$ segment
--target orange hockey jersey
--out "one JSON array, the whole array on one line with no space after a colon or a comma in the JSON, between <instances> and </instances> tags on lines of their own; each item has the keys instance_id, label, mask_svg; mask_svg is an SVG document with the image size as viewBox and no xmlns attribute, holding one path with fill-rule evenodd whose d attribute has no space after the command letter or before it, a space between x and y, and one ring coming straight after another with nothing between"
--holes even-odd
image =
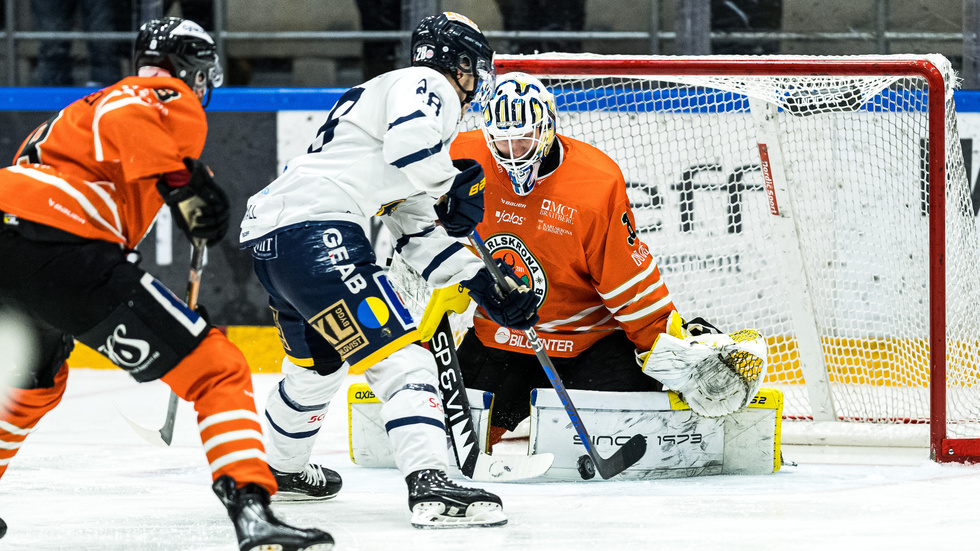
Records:
<instances>
[{"instance_id":1,"label":"orange hockey jersey","mask_svg":"<svg viewBox=\"0 0 980 551\"><path fill-rule=\"evenodd\" d=\"M612 159L589 144L559 135L562 159L558 168L538 181L529 196L516 195L507 173L491 156L480 130L460 134L451 147L452 158L474 158L485 168L486 180L484 221L476 227L495 258L504 260L538 297L540 321L536 329L549 355L556 357L574 357L611 332L622 329L640 350L649 350L659 333L665 332L667 317L675 308L647 246L638 238L622 172ZM486 346L532 354L522 331L505 329L478 313L473 322L477 335Z\"/></svg>"},{"instance_id":2,"label":"orange hockey jersey","mask_svg":"<svg viewBox=\"0 0 980 551\"><path fill-rule=\"evenodd\" d=\"M184 169L183 157L198 158L206 142L207 122L200 102L183 81L169 77L128 77L112 86L95 92L71 104L36 129L22 144L12 166L0 171L0 211L88 238L120 243L134 249L164 203L155 186L159 174Z\"/></svg>"}]
</instances>

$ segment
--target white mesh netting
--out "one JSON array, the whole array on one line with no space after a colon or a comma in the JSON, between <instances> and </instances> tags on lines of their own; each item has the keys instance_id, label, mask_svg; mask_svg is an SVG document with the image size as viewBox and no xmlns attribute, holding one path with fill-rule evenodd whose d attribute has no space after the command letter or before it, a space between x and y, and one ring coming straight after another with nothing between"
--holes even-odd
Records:
<instances>
[{"instance_id":1,"label":"white mesh netting","mask_svg":"<svg viewBox=\"0 0 980 551\"><path fill-rule=\"evenodd\" d=\"M641 235L656 257L677 307L685 317L702 316L727 331L754 326L769 337L771 370L766 383L785 391L787 418L808 418L813 415L789 304L808 299L819 341L816 370L825 370L835 417L839 420L904 424L929 422L929 252L927 87L923 77L735 76L622 77L611 71L609 76L554 76L541 78L555 93L559 110L558 132L596 145L617 161L623 170ZM980 331L975 310L980 301L978 246L974 214L957 133L950 84L946 89L946 202L945 215L947 304L947 377L948 431L951 438L980 436ZM802 276L781 252L764 187L758 143L764 142L750 108L758 99L777 106L776 122L799 253L802 258ZM929 56L951 84L955 78L944 57ZM471 112L463 125L475 129L481 120ZM805 290L786 284L795 277L805 281ZM861 63L863 58L851 58L841 62Z\"/></svg>"}]
</instances>

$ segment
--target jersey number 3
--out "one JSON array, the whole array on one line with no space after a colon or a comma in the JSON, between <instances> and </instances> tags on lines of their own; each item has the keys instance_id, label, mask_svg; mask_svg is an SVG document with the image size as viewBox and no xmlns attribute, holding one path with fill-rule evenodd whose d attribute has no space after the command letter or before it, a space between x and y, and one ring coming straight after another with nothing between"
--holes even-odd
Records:
<instances>
[{"instance_id":1,"label":"jersey number 3","mask_svg":"<svg viewBox=\"0 0 980 551\"><path fill-rule=\"evenodd\" d=\"M627 238L627 242L629 246L634 246L636 242L637 238L637 233L630 220L627 212L623 212L621 217L621 221L626 227L628 234Z\"/></svg>"},{"instance_id":2,"label":"jersey number 3","mask_svg":"<svg viewBox=\"0 0 980 551\"><path fill-rule=\"evenodd\" d=\"M325 145L333 139L335 129L339 122L341 117L349 113L364 91L364 88L354 87L349 90L342 95L328 115L327 119L319 129L315 139L308 149L307 153L317 153L321 151Z\"/></svg>"},{"instance_id":3,"label":"jersey number 3","mask_svg":"<svg viewBox=\"0 0 980 551\"><path fill-rule=\"evenodd\" d=\"M60 116L60 112L59 114L46 121L36 128L25 141L17 157L17 164L38 164L42 163L40 145L46 140L50 133L52 127Z\"/></svg>"}]
</instances>

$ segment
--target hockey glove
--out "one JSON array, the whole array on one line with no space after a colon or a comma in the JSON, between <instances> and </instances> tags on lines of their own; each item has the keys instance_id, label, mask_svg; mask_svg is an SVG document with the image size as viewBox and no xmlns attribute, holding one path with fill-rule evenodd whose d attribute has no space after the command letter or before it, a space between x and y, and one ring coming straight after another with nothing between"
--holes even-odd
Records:
<instances>
[{"instance_id":1,"label":"hockey glove","mask_svg":"<svg viewBox=\"0 0 980 551\"><path fill-rule=\"evenodd\" d=\"M683 322L682 327L690 336L697 336L713 334L722 334L722 332L716 327L700 317L697 317L689 321Z\"/></svg>"},{"instance_id":2,"label":"hockey glove","mask_svg":"<svg viewBox=\"0 0 980 551\"><path fill-rule=\"evenodd\" d=\"M207 309L202 304L198 303L193 311L202 318L208 325L212 325L210 315Z\"/></svg>"},{"instance_id":3,"label":"hockey glove","mask_svg":"<svg viewBox=\"0 0 980 551\"><path fill-rule=\"evenodd\" d=\"M157 183L157 188L166 203L170 208L176 223L189 239L204 239L209 246L221 240L227 231L229 220L229 202L227 196L215 182L209 168L197 159L185 158L184 162L190 174L190 180L184 185L174 186L162 177Z\"/></svg>"},{"instance_id":4,"label":"hockey glove","mask_svg":"<svg viewBox=\"0 0 980 551\"><path fill-rule=\"evenodd\" d=\"M537 308L537 298L526 285L521 285L512 269L501 260L497 260L498 265L505 276L508 289L504 292L495 284L489 271L484 267L472 279L462 282L462 286L469 290L469 294L486 312L491 320L504 327L521 330L531 329L540 319L536 312Z\"/></svg>"},{"instance_id":5,"label":"hockey glove","mask_svg":"<svg viewBox=\"0 0 980 551\"><path fill-rule=\"evenodd\" d=\"M484 213L484 197L485 179L483 169L477 161L470 159L457 159L452 163L460 172L455 178L450 190L437 202L434 208L439 219L449 235L453 237L464 237L472 233L478 223L482 221Z\"/></svg>"},{"instance_id":6,"label":"hockey glove","mask_svg":"<svg viewBox=\"0 0 980 551\"><path fill-rule=\"evenodd\" d=\"M699 316L689 321L685 321L676 310L670 313L666 325L665 334L681 339L685 339L705 335L714 335L723 334L720 330ZM642 350L636 349L635 354L638 365L642 368L645 364L650 354L650 350Z\"/></svg>"}]
</instances>

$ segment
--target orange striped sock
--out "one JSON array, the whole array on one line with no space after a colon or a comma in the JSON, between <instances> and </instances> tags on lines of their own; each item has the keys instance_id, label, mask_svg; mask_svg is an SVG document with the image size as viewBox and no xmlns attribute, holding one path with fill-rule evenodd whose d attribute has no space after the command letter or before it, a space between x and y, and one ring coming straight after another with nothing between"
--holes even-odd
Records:
<instances>
[{"instance_id":1,"label":"orange striped sock","mask_svg":"<svg viewBox=\"0 0 980 551\"><path fill-rule=\"evenodd\" d=\"M250 370L242 352L216 329L212 329L198 347L162 379L182 398L195 404L202 442L214 479L224 475L233 477L239 487L252 482L262 486L272 494L278 489L266 461L260 422L254 402Z\"/></svg>"},{"instance_id":2,"label":"orange striped sock","mask_svg":"<svg viewBox=\"0 0 980 551\"><path fill-rule=\"evenodd\" d=\"M67 364L63 364L54 378L54 386L49 388L33 389L11 389L10 393L0 404L0 454L0 478L4 474L10 462L19 450L24 441L44 415L56 407L65 392L69 370Z\"/></svg>"}]
</instances>

